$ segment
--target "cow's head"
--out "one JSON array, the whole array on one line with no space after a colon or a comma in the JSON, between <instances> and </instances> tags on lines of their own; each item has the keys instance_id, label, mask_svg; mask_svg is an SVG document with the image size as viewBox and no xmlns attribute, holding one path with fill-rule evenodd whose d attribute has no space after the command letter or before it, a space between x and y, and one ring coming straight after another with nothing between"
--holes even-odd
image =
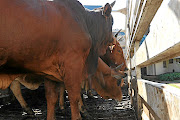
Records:
<instances>
[{"instance_id":1,"label":"cow's head","mask_svg":"<svg viewBox=\"0 0 180 120\"><path fill-rule=\"evenodd\" d=\"M108 98L119 100L117 101L121 101L122 97L122 94L121 87L117 85L117 80L113 77L110 75L106 75L108 76L104 76L104 80L105 84L103 84L99 83L99 80L97 80L98 78L94 76L94 78L92 80L92 87L99 95L105 99L110 99Z\"/></svg>"},{"instance_id":2,"label":"cow's head","mask_svg":"<svg viewBox=\"0 0 180 120\"><path fill-rule=\"evenodd\" d=\"M106 51L106 54L103 56L100 57L104 60L102 61L104 61L110 66L113 68L118 67L116 68L122 71L124 71L128 70L126 64L126 60L125 62L123 51L119 43L116 39L117 38L113 37L116 42L111 47L110 45Z\"/></svg>"},{"instance_id":3,"label":"cow's head","mask_svg":"<svg viewBox=\"0 0 180 120\"><path fill-rule=\"evenodd\" d=\"M113 50L109 49L108 50L107 55L108 53L108 57L110 60L110 66L115 67L119 66L120 64L121 66L119 69L119 70L124 71L128 70L127 69L126 62L124 58L123 50L120 45L118 41L117 41L113 48L111 49Z\"/></svg>"}]
</instances>

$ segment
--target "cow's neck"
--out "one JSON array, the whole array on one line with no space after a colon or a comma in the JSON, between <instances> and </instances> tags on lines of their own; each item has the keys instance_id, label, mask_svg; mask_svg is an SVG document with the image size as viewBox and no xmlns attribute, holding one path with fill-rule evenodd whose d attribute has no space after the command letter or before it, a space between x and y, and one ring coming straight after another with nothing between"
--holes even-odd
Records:
<instances>
[{"instance_id":1,"label":"cow's neck","mask_svg":"<svg viewBox=\"0 0 180 120\"><path fill-rule=\"evenodd\" d=\"M92 41L93 47L99 46L101 43L105 38L103 38L104 36L103 29L105 24L100 24L105 22L105 18L103 22L102 16L103 18L102 13L103 12L99 10L95 11L92 11L84 8L80 2L76 0L65 0L67 1L63 1L72 11L73 14L72 14L75 20L82 26L84 30L86 30L85 27L86 26L89 33L91 37ZM84 23L83 23L84 21L86 25L84 27Z\"/></svg>"},{"instance_id":2,"label":"cow's neck","mask_svg":"<svg viewBox=\"0 0 180 120\"><path fill-rule=\"evenodd\" d=\"M94 47L99 46L104 38L101 38L104 36L102 32L103 31L102 28L103 27L105 26L101 26L101 23L105 21L100 21L103 20L99 18L102 17L100 12L97 12L86 10L86 15L85 19L87 27L88 30L90 35L91 35L92 41Z\"/></svg>"}]
</instances>

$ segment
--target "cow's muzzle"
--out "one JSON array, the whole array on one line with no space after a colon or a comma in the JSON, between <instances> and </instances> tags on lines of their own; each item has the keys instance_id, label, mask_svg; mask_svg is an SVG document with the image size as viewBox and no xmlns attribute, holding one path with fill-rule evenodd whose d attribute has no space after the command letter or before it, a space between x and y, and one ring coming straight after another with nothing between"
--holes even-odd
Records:
<instances>
[{"instance_id":1,"label":"cow's muzzle","mask_svg":"<svg viewBox=\"0 0 180 120\"><path fill-rule=\"evenodd\" d=\"M124 70L124 71L128 71L129 70L126 66Z\"/></svg>"}]
</instances>

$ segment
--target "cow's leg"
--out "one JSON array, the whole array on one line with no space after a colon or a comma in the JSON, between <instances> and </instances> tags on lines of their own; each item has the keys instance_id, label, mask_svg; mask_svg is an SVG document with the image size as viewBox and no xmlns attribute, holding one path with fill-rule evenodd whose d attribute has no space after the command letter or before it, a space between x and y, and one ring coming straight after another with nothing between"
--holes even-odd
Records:
<instances>
[{"instance_id":1,"label":"cow's leg","mask_svg":"<svg viewBox=\"0 0 180 120\"><path fill-rule=\"evenodd\" d=\"M92 78L90 76L87 81L88 81L87 84L87 94L88 98L93 99L94 98L91 90L92 82Z\"/></svg>"},{"instance_id":2,"label":"cow's leg","mask_svg":"<svg viewBox=\"0 0 180 120\"><path fill-rule=\"evenodd\" d=\"M88 106L85 107L82 100L84 98L80 99L78 105L79 105L79 109L83 118L87 120L93 120L93 119L89 114L86 109L87 107Z\"/></svg>"},{"instance_id":3,"label":"cow's leg","mask_svg":"<svg viewBox=\"0 0 180 120\"><path fill-rule=\"evenodd\" d=\"M34 114L33 113L32 109L30 108L24 99L21 92L20 84L24 85L25 87L29 89L34 90L38 89L38 87L42 84L43 80L43 79L36 80L36 83L32 83L33 80L29 79L31 80L26 80L26 75L21 75L21 76L16 78L11 84L10 87L13 93L23 109L30 115ZM10 77L13 78L11 77L15 77L11 75Z\"/></svg>"},{"instance_id":4,"label":"cow's leg","mask_svg":"<svg viewBox=\"0 0 180 120\"><path fill-rule=\"evenodd\" d=\"M39 88L39 87L44 81L44 79L40 78L34 78L31 76L35 76L30 74L29 75L25 75L17 78L15 80L19 81L19 82L27 88L31 90L35 90ZM31 78L26 78L29 77Z\"/></svg>"},{"instance_id":5,"label":"cow's leg","mask_svg":"<svg viewBox=\"0 0 180 120\"><path fill-rule=\"evenodd\" d=\"M11 83L10 88L12 91L14 95L20 104L23 109L30 115L33 115L34 114L31 108L29 107L28 106L28 105L24 99L21 92L20 82L16 80L15 80Z\"/></svg>"},{"instance_id":6,"label":"cow's leg","mask_svg":"<svg viewBox=\"0 0 180 120\"><path fill-rule=\"evenodd\" d=\"M60 84L60 89L59 87L60 92L59 103L60 109L61 109L63 113L65 113L64 104L64 98L65 88L64 84ZM91 117L87 111L84 105L82 99L83 99L82 97L79 101L79 105L78 103L79 107L79 109L81 113L81 115L84 115L82 116L89 119L90 117L91 119Z\"/></svg>"},{"instance_id":7,"label":"cow's leg","mask_svg":"<svg viewBox=\"0 0 180 120\"><path fill-rule=\"evenodd\" d=\"M62 109L63 115L65 113L64 104L64 98L65 88L64 84L61 84L60 82L59 95L60 93L59 98L59 104L61 111Z\"/></svg>"},{"instance_id":8,"label":"cow's leg","mask_svg":"<svg viewBox=\"0 0 180 120\"><path fill-rule=\"evenodd\" d=\"M66 68L65 75L65 81L64 79L65 88L67 89L70 103L71 109L71 115L72 120L81 120L80 112L79 109L78 105L80 98L81 100L80 96L81 90L81 85L83 77L83 72L85 61L86 60L81 59L79 55L76 56L72 55L70 55L72 56L70 57L74 59L71 61L66 61L65 68Z\"/></svg>"},{"instance_id":9,"label":"cow's leg","mask_svg":"<svg viewBox=\"0 0 180 120\"><path fill-rule=\"evenodd\" d=\"M56 87L57 83L49 80L45 80L44 84L45 88L46 99L47 101L47 120L55 120L55 106L58 99L58 91Z\"/></svg>"},{"instance_id":10,"label":"cow's leg","mask_svg":"<svg viewBox=\"0 0 180 120\"><path fill-rule=\"evenodd\" d=\"M75 83L74 84L73 86L72 84L70 88L70 86L68 87L67 83L65 83L66 87L66 88L68 92L69 99L71 108L71 116L72 120L81 120L81 118L78 104L80 99L80 92L81 88L80 87L80 83L79 85Z\"/></svg>"}]
</instances>

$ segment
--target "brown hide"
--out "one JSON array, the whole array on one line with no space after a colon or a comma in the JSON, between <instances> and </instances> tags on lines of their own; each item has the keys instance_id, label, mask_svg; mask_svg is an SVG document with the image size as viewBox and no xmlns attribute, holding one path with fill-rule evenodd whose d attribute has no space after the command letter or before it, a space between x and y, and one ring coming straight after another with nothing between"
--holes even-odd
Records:
<instances>
[{"instance_id":1,"label":"brown hide","mask_svg":"<svg viewBox=\"0 0 180 120\"><path fill-rule=\"evenodd\" d=\"M0 41L0 47L6 49L8 54L8 65L28 69L34 71L47 73L57 78L61 78L57 72L51 72L53 71L57 71L57 65L61 64L65 59L69 59L69 56L79 56L82 54L86 54L82 56L85 57L90 46L89 36L85 35L85 34L74 20L71 15L62 5L62 7L59 11L55 8L53 3L49 2L37 2L34 0L25 2L20 0L6 0L6 3L4 0L0 5L1 9L0 14L1 12L1 16ZM72 40L75 38L82 38L82 39L75 41ZM35 7L42 7L42 12L41 9ZM74 33L73 35L69 35L69 33ZM43 10L45 13L43 16ZM61 28L66 28L66 30Z\"/></svg>"}]
</instances>

